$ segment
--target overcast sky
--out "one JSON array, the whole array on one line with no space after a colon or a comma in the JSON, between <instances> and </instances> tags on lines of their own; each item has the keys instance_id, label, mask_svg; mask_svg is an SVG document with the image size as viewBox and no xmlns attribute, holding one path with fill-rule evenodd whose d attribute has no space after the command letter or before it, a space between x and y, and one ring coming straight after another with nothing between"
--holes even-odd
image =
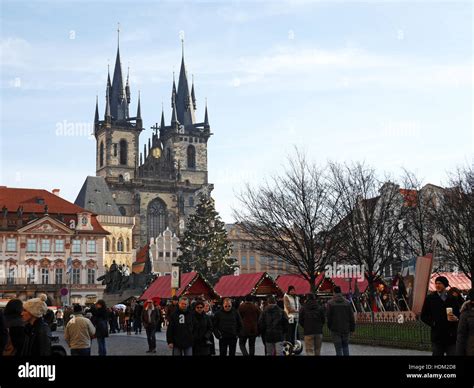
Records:
<instances>
[{"instance_id":1,"label":"overcast sky","mask_svg":"<svg viewBox=\"0 0 474 388\"><path fill-rule=\"evenodd\" d=\"M226 222L232 221L231 208L237 206L235 195L247 181L256 184L271 174L278 174L296 144L316 162L362 160L397 177L402 166L409 168L431 183L442 184L448 171L473 159L473 123L472 2L393 1L389 2L316 1L165 1L1 1L1 93L0 184L13 187L60 188L63 198L74 201L87 175L95 175L95 139L89 135L98 93L101 117L104 109L107 64L114 65L117 41L117 21L121 24L121 53L124 72L130 66L132 96L131 113L136 112L137 90L141 91L141 113L147 130L141 135L141 144L145 143L151 131L149 127L159 120L163 102L167 124L171 116L170 100L173 69L178 73L181 57L180 31L184 31L186 63L189 75L194 74L199 120L203 120L206 97L213 136L209 141L209 181L215 184L214 196L219 211ZM66 137L60 132L68 124L83 133Z\"/></svg>"}]
</instances>

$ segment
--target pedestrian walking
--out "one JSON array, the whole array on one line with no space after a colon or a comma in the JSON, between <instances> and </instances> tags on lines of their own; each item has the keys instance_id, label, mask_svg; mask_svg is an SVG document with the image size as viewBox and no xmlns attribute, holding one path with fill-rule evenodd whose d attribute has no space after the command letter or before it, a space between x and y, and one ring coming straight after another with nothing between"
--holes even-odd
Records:
<instances>
[{"instance_id":1,"label":"pedestrian walking","mask_svg":"<svg viewBox=\"0 0 474 388\"><path fill-rule=\"evenodd\" d=\"M267 305L264 309L259 319L258 327L265 344L265 354L268 356L283 356L283 344L289 326L288 319L285 312L277 304L275 297L271 296L267 298Z\"/></svg>"},{"instance_id":2,"label":"pedestrian walking","mask_svg":"<svg viewBox=\"0 0 474 388\"><path fill-rule=\"evenodd\" d=\"M243 356L255 356L255 346L256 338L258 335L258 322L261 312L261 311L255 304L251 295L248 295L243 303L239 305L238 311L241 318L242 324L242 328L239 337L239 346ZM249 343L249 347L248 352L246 346L247 340Z\"/></svg>"},{"instance_id":3,"label":"pedestrian walking","mask_svg":"<svg viewBox=\"0 0 474 388\"><path fill-rule=\"evenodd\" d=\"M91 341L97 331L91 321L83 315L83 310L81 305L74 305L73 310L73 314L68 323L65 329L64 336L65 340L70 348L72 356L91 356Z\"/></svg>"},{"instance_id":4,"label":"pedestrian walking","mask_svg":"<svg viewBox=\"0 0 474 388\"><path fill-rule=\"evenodd\" d=\"M235 356L238 334L240 333L242 326L241 318L237 310L233 307L231 298L225 298L221 309L214 315L213 325L214 333L219 342L219 352L220 356Z\"/></svg>"},{"instance_id":5,"label":"pedestrian walking","mask_svg":"<svg viewBox=\"0 0 474 388\"><path fill-rule=\"evenodd\" d=\"M45 294L41 294L36 298L30 299L23 303L23 307L22 318L25 323L25 342L22 350L21 355L29 357L36 356L51 356L51 349L50 330L43 318L48 309L46 303L47 297Z\"/></svg>"},{"instance_id":6,"label":"pedestrian walking","mask_svg":"<svg viewBox=\"0 0 474 388\"><path fill-rule=\"evenodd\" d=\"M354 315L350 303L342 294L340 286L335 286L333 291L334 295L327 305L327 324L332 336L337 356L349 356L349 334L355 331L355 322Z\"/></svg>"},{"instance_id":7,"label":"pedestrian walking","mask_svg":"<svg viewBox=\"0 0 474 388\"><path fill-rule=\"evenodd\" d=\"M452 356L456 354L457 329L460 311L460 306L457 298L448 294L447 289L449 282L447 278L443 276L438 276L435 280L435 285L436 291L428 295L425 300L422 308L421 319L424 323L431 327L431 332L432 352L433 356L444 356L442 355Z\"/></svg>"},{"instance_id":8,"label":"pedestrian walking","mask_svg":"<svg viewBox=\"0 0 474 388\"><path fill-rule=\"evenodd\" d=\"M22 318L23 306L23 302L19 299L10 299L5 307L4 312L5 325L8 331L8 339L5 347L3 351L3 355L8 356L20 355L22 351L25 341L25 323Z\"/></svg>"},{"instance_id":9,"label":"pedestrian walking","mask_svg":"<svg viewBox=\"0 0 474 388\"><path fill-rule=\"evenodd\" d=\"M146 332L148 344L148 349L145 353L156 353L156 330L158 322L158 315L157 310L154 305L153 300L148 300L144 309L142 313L142 321Z\"/></svg>"},{"instance_id":10,"label":"pedestrian walking","mask_svg":"<svg viewBox=\"0 0 474 388\"><path fill-rule=\"evenodd\" d=\"M317 299L316 295L311 293L307 295L307 299L305 304L301 308L299 316L299 322L304 330L304 340L306 352L306 355L312 355L319 356L320 354L322 342L323 326L325 322L325 311L321 304Z\"/></svg>"},{"instance_id":11,"label":"pedestrian walking","mask_svg":"<svg viewBox=\"0 0 474 388\"><path fill-rule=\"evenodd\" d=\"M169 320L171 316L176 310L178 306L178 303L179 299L177 296L173 296L171 300L171 303L166 306L165 311L165 317L167 326L169 324Z\"/></svg>"},{"instance_id":12,"label":"pedestrian walking","mask_svg":"<svg viewBox=\"0 0 474 388\"><path fill-rule=\"evenodd\" d=\"M189 301L187 297L180 297L178 303L178 307L169 318L169 322L166 334L168 346L172 351L172 356L191 356L193 353L194 331L193 324L194 314L189 308Z\"/></svg>"},{"instance_id":13,"label":"pedestrian walking","mask_svg":"<svg viewBox=\"0 0 474 388\"><path fill-rule=\"evenodd\" d=\"M204 309L205 303L201 300L197 300L194 305L193 340L193 347L192 354L195 356L209 356L210 354L211 337L213 336L212 331L212 322L210 317L205 313Z\"/></svg>"},{"instance_id":14,"label":"pedestrian walking","mask_svg":"<svg viewBox=\"0 0 474 388\"><path fill-rule=\"evenodd\" d=\"M456 353L460 356L474 356L474 287L468 292L467 301L462 305L461 309L457 333Z\"/></svg>"},{"instance_id":15,"label":"pedestrian walking","mask_svg":"<svg viewBox=\"0 0 474 388\"><path fill-rule=\"evenodd\" d=\"M98 347L98 352L99 356L106 356L107 352L106 347L106 339L109 335L108 320L109 316L109 312L107 309L106 304L104 300L98 300L92 310L92 323L94 324L96 331L95 335L97 339Z\"/></svg>"}]
</instances>

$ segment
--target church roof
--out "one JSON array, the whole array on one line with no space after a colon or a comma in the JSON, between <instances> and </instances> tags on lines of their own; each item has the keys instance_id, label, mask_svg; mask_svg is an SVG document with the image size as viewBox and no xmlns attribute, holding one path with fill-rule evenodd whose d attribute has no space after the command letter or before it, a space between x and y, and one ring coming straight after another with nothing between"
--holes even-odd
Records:
<instances>
[{"instance_id":1,"label":"church roof","mask_svg":"<svg viewBox=\"0 0 474 388\"><path fill-rule=\"evenodd\" d=\"M88 176L85 181L75 201L75 204L81 207L100 215L107 215L120 216L121 214L115 202L104 178L102 177Z\"/></svg>"}]
</instances>

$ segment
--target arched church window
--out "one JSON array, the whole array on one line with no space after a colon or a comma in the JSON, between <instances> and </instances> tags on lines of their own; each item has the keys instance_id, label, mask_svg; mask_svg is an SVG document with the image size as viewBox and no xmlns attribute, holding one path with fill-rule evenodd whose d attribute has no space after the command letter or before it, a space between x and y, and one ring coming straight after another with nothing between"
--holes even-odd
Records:
<instances>
[{"instance_id":1,"label":"arched church window","mask_svg":"<svg viewBox=\"0 0 474 388\"><path fill-rule=\"evenodd\" d=\"M147 233L148 241L150 238L154 238L162 233L166 228L168 223L166 206L162 200L157 198L149 203L147 213Z\"/></svg>"},{"instance_id":2,"label":"arched church window","mask_svg":"<svg viewBox=\"0 0 474 388\"><path fill-rule=\"evenodd\" d=\"M104 164L104 145L103 140L100 144L99 155L99 164L101 168Z\"/></svg>"},{"instance_id":3,"label":"arched church window","mask_svg":"<svg viewBox=\"0 0 474 388\"><path fill-rule=\"evenodd\" d=\"M123 175L120 174L118 178L120 183L123 183L124 182L124 178Z\"/></svg>"},{"instance_id":4,"label":"arched church window","mask_svg":"<svg viewBox=\"0 0 474 388\"><path fill-rule=\"evenodd\" d=\"M124 247L123 240L122 238L119 238L117 242L117 250L118 252L122 252L124 251Z\"/></svg>"},{"instance_id":5,"label":"arched church window","mask_svg":"<svg viewBox=\"0 0 474 388\"><path fill-rule=\"evenodd\" d=\"M195 168L196 166L196 153L195 148L193 145L189 145L187 149L187 164L188 168Z\"/></svg>"},{"instance_id":6,"label":"arched church window","mask_svg":"<svg viewBox=\"0 0 474 388\"><path fill-rule=\"evenodd\" d=\"M127 162L128 156L127 158L128 145L126 140L122 139L120 142L120 164L125 165L127 164Z\"/></svg>"},{"instance_id":7,"label":"arched church window","mask_svg":"<svg viewBox=\"0 0 474 388\"><path fill-rule=\"evenodd\" d=\"M122 206L120 206L119 209L120 213L122 216L126 216L126 209Z\"/></svg>"}]
</instances>

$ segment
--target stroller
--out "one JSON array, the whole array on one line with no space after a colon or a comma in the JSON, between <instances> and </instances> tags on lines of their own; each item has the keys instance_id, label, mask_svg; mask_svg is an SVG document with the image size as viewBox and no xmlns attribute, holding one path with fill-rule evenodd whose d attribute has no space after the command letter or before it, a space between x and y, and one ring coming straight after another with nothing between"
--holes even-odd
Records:
<instances>
[{"instance_id":1,"label":"stroller","mask_svg":"<svg viewBox=\"0 0 474 388\"><path fill-rule=\"evenodd\" d=\"M287 340L283 342L283 355L286 356L298 355L302 353L303 349L303 342L298 339L298 325L299 327L298 319L293 316L290 316L289 321L290 324L295 322L296 321L294 337L294 345L291 341Z\"/></svg>"}]
</instances>

